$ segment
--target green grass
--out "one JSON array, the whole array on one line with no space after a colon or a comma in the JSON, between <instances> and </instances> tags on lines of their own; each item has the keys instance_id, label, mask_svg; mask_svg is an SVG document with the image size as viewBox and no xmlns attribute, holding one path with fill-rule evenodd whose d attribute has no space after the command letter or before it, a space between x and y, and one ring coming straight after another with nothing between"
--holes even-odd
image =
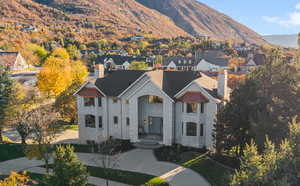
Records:
<instances>
[{"instance_id":1,"label":"green grass","mask_svg":"<svg viewBox=\"0 0 300 186\"><path fill-rule=\"evenodd\" d=\"M62 125L60 128L63 130L71 130L78 131L79 130L79 126L77 125Z\"/></svg>"},{"instance_id":2,"label":"green grass","mask_svg":"<svg viewBox=\"0 0 300 186\"><path fill-rule=\"evenodd\" d=\"M23 149L23 145L19 144L11 144L7 143L9 144L0 144L0 162L14 159L24 157L25 155Z\"/></svg>"},{"instance_id":3,"label":"green grass","mask_svg":"<svg viewBox=\"0 0 300 186\"><path fill-rule=\"evenodd\" d=\"M206 154L204 154L182 164L182 166L184 166L190 168L201 175L208 180L209 184L210 182L212 186L221 186L228 185L228 181L229 175L231 172L230 170L226 168L215 162L209 158L208 158Z\"/></svg>"},{"instance_id":4,"label":"green grass","mask_svg":"<svg viewBox=\"0 0 300 186\"><path fill-rule=\"evenodd\" d=\"M90 166L86 166L89 173L89 175L95 177L109 180L136 186L146 184L146 186L169 186L169 185L165 180L155 176L136 172L128 171L113 169ZM48 167L53 168L53 164L52 164ZM44 165L40 167L45 167Z\"/></svg>"}]
</instances>

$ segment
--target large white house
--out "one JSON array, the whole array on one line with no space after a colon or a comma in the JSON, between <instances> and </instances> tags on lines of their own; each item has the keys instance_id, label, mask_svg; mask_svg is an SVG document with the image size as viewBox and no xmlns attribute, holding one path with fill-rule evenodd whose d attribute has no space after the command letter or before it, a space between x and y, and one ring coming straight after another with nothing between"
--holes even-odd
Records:
<instances>
[{"instance_id":1,"label":"large white house","mask_svg":"<svg viewBox=\"0 0 300 186\"><path fill-rule=\"evenodd\" d=\"M213 148L213 140L212 136L213 128L218 107L224 100L228 98L230 89L227 86L227 71L224 71L219 74L218 80L213 79L200 72L188 71L164 71L160 70L152 71L131 71L127 70L114 71L104 76L103 66L98 66L96 73L98 77L94 82L87 82L75 93L78 103L79 137L82 143L100 142L105 140L110 137L129 140L133 143L147 141L153 141L165 145L180 144L187 146L200 148L204 147L209 148Z\"/></svg>"}]
</instances>

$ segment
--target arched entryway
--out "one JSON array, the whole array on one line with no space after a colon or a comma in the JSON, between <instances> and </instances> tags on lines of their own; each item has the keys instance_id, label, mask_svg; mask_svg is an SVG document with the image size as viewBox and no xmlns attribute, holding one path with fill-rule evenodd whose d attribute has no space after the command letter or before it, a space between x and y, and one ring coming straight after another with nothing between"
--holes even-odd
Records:
<instances>
[{"instance_id":1,"label":"arched entryway","mask_svg":"<svg viewBox=\"0 0 300 186\"><path fill-rule=\"evenodd\" d=\"M153 95L146 95L138 98L138 136L139 140L147 140L162 141L163 139L163 118L164 114L163 107L163 99L160 97Z\"/></svg>"}]
</instances>

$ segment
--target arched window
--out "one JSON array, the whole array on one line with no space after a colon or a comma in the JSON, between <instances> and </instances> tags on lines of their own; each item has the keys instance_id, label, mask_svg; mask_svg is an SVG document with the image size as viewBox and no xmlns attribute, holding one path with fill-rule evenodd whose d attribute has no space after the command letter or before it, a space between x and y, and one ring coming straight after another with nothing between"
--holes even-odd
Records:
<instances>
[{"instance_id":1,"label":"arched window","mask_svg":"<svg viewBox=\"0 0 300 186\"><path fill-rule=\"evenodd\" d=\"M85 115L85 126L89 128L95 128L96 127L95 122L96 124L95 120L95 116L93 115Z\"/></svg>"}]
</instances>

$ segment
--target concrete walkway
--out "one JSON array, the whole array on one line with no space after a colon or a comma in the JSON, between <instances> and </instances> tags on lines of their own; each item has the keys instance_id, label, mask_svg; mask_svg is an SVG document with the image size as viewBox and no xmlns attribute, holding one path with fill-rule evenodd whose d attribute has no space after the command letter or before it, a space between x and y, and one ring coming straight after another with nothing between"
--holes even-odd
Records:
<instances>
[{"instance_id":1,"label":"concrete walkway","mask_svg":"<svg viewBox=\"0 0 300 186\"><path fill-rule=\"evenodd\" d=\"M122 154L118 157L119 161L119 166L115 168L117 169L138 172L152 175L161 177L165 179L169 182L171 186L211 186L202 176L195 172L190 169L182 167L172 163L165 162L161 162L157 161L154 155L152 150L138 149L133 150ZM3 162L0 162L0 174L8 175L11 171L32 170L42 170L33 168L44 164L43 161L35 160L29 160L25 158L18 158L20 159L11 160ZM83 164L91 166L97 166L101 167L101 163L99 163L99 155L88 153L78 153L78 159L82 161ZM93 184L97 183L97 185L102 183L103 179L94 178L90 178L90 180ZM124 186L124 184L114 183L117 186Z\"/></svg>"}]
</instances>

